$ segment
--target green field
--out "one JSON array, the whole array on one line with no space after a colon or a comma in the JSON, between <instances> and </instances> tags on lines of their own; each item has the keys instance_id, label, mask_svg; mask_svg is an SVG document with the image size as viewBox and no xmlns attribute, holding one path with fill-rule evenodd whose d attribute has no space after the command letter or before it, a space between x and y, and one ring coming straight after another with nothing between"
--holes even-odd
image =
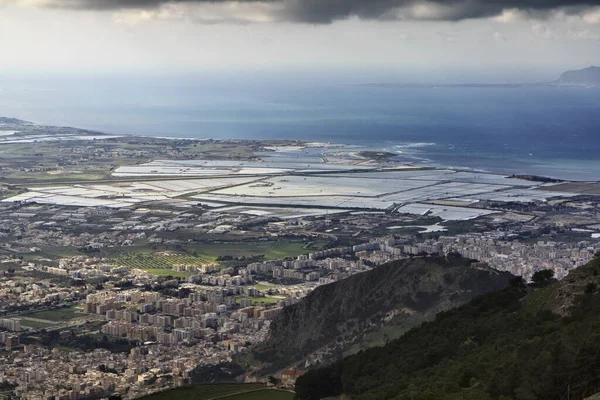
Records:
<instances>
[{"instance_id":1,"label":"green field","mask_svg":"<svg viewBox=\"0 0 600 400\"><path fill-rule=\"evenodd\" d=\"M54 324L47 322L39 321L35 320L31 320L20 318L19 321L20 321L22 326L37 329L44 329L53 326Z\"/></svg>"},{"instance_id":2,"label":"green field","mask_svg":"<svg viewBox=\"0 0 600 400\"><path fill-rule=\"evenodd\" d=\"M174 253L169 255L165 254L161 254L136 252L130 253L122 253L110 260L117 264L131 268L135 268L147 270L152 269L171 269L176 265L191 265L200 266L209 262L205 259L191 255Z\"/></svg>"},{"instance_id":3,"label":"green field","mask_svg":"<svg viewBox=\"0 0 600 400\"><path fill-rule=\"evenodd\" d=\"M219 257L229 256L234 258L241 257L250 257L264 256L265 260L281 259L289 257L294 257L320 249L326 241L316 241L311 246L305 249L305 243L297 240L291 241L287 240L280 242L249 242L229 243L208 243L189 245L184 245L178 249L162 246L152 246L148 243L125 248L109 248L98 255L117 265L146 270L170 270L176 265L202 265L208 263L216 263ZM33 261L41 259L49 259L54 260L85 254L75 247L56 247L44 246L39 252L23 254L24 261ZM155 271L151 272L156 275L189 276L185 273ZM158 254L165 251L172 251L172 254Z\"/></svg>"},{"instance_id":4,"label":"green field","mask_svg":"<svg viewBox=\"0 0 600 400\"><path fill-rule=\"evenodd\" d=\"M46 247L40 247L41 251L33 253L29 253L23 254L23 259L26 261L32 261L42 259L54 259L71 257L83 254L73 247Z\"/></svg>"},{"instance_id":5,"label":"green field","mask_svg":"<svg viewBox=\"0 0 600 400\"><path fill-rule=\"evenodd\" d=\"M268 291L268 290L276 287L275 285L263 284L257 284L257 285L252 286L258 290L263 291Z\"/></svg>"},{"instance_id":6,"label":"green field","mask_svg":"<svg viewBox=\"0 0 600 400\"><path fill-rule=\"evenodd\" d=\"M239 394L221 398L221 400L294 400L294 393L285 391L268 389L261 390Z\"/></svg>"},{"instance_id":7,"label":"green field","mask_svg":"<svg viewBox=\"0 0 600 400\"><path fill-rule=\"evenodd\" d=\"M216 384L198 385L190 387L178 388L142 397L141 399L148 400L169 400L173 399L182 400L204 400L215 399L261 389L265 388L265 384L259 383L254 384Z\"/></svg>"},{"instance_id":8,"label":"green field","mask_svg":"<svg viewBox=\"0 0 600 400\"><path fill-rule=\"evenodd\" d=\"M118 251L110 255L109 260L118 265L145 270L155 275L162 276L186 277L191 274L186 272L180 273L171 270L175 265L195 265L200 266L207 263L217 263L219 257L229 256L234 258L264 256L265 260L279 259L293 257L313 251L325 243L316 243L309 249L304 249L304 242L288 242L258 243L211 243L188 246L184 246L184 252L178 251L171 254L160 254L164 249L153 249L149 246L140 246Z\"/></svg>"},{"instance_id":9,"label":"green field","mask_svg":"<svg viewBox=\"0 0 600 400\"><path fill-rule=\"evenodd\" d=\"M22 315L26 317L39 319L46 320L54 322L66 322L74 319L78 317L82 317L84 315L78 313L81 312L81 308L72 307L62 308L38 312L32 314Z\"/></svg>"},{"instance_id":10,"label":"green field","mask_svg":"<svg viewBox=\"0 0 600 400\"><path fill-rule=\"evenodd\" d=\"M294 257L314 251L324 245L326 242L317 242L309 248L305 249L305 243L286 241L287 242L235 243L213 243L194 246L193 249L197 252L198 256L214 261L220 256L247 257L262 255L268 260L282 259L288 257Z\"/></svg>"}]
</instances>

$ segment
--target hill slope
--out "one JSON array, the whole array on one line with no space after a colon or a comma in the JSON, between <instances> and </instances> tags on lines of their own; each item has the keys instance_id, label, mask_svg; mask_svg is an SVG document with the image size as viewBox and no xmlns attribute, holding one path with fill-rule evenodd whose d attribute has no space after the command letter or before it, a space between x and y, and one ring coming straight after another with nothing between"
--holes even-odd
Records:
<instances>
[{"instance_id":1,"label":"hill slope","mask_svg":"<svg viewBox=\"0 0 600 400\"><path fill-rule=\"evenodd\" d=\"M371 349L345 359L329 367L311 371L299 378L296 384L297 399L308 400L344 394L354 399L469 400L490 400L563 399L569 389L569 399L579 400L600 391L600 257L576 270L563 280L532 292L521 282L514 281L509 288L481 296L458 308L438 315L435 320L412 330L397 340L383 347ZM567 312L562 305L566 299L570 305Z\"/></svg>"},{"instance_id":2,"label":"hill slope","mask_svg":"<svg viewBox=\"0 0 600 400\"><path fill-rule=\"evenodd\" d=\"M307 359L311 362L328 361L343 356L344 352L355 352L361 348L384 344L385 340L397 337L412 327L432 318L440 311L462 304L480 294L506 287L513 276L508 273L496 271L486 266L458 256L418 258L393 262L335 283L319 287L298 304L288 307L271 325L270 337L254 351L255 358L267 364L264 374Z\"/></svg>"},{"instance_id":3,"label":"hill slope","mask_svg":"<svg viewBox=\"0 0 600 400\"><path fill-rule=\"evenodd\" d=\"M564 72L556 83L563 85L581 86L594 87L600 87L600 67L592 66L591 67L579 70L575 70Z\"/></svg>"}]
</instances>

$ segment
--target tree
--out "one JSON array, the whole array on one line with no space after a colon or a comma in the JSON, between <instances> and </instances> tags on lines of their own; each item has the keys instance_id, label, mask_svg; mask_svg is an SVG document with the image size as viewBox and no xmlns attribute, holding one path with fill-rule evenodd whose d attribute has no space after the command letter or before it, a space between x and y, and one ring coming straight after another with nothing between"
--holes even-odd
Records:
<instances>
[{"instance_id":1,"label":"tree","mask_svg":"<svg viewBox=\"0 0 600 400\"><path fill-rule=\"evenodd\" d=\"M546 286L553 281L554 275L554 271L546 269L547 270L541 270L534 273L532 277L532 281L534 285L540 287L544 287Z\"/></svg>"}]
</instances>

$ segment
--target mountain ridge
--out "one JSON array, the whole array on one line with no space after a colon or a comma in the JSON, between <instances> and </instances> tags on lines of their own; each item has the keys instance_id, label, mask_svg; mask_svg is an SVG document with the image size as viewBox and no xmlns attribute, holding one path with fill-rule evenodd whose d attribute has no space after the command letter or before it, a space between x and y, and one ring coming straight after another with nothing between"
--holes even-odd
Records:
<instances>
[{"instance_id":1,"label":"mountain ridge","mask_svg":"<svg viewBox=\"0 0 600 400\"><path fill-rule=\"evenodd\" d=\"M348 354L376 345L381 345L420 323L434 318L437 313L464 303L477 295L505 287L513 277L510 273L497 271L481 263L452 254L445 257L425 257L395 261L335 283L319 287L299 303L285 308L282 314L272 321L269 338L253 350L253 357L264 364L261 374L265 374L294 365L302 367L309 364L327 363Z\"/></svg>"}]
</instances>

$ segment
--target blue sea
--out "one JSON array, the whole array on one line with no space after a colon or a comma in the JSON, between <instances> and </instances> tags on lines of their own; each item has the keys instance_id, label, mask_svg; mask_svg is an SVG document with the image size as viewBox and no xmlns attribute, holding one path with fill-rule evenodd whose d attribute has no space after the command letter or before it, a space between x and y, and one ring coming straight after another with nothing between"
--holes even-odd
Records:
<instances>
[{"instance_id":1,"label":"blue sea","mask_svg":"<svg viewBox=\"0 0 600 400\"><path fill-rule=\"evenodd\" d=\"M86 78L54 79L0 79L0 116L14 117L45 124L74 126L113 133L169 137L212 138L281 139L342 143L397 152L399 158L416 164L464 168L508 174L523 173L579 180L600 180L600 90L565 88L481 88L451 87L425 88L373 87L323 81L262 80L225 79L108 77L96 79Z\"/></svg>"}]
</instances>

